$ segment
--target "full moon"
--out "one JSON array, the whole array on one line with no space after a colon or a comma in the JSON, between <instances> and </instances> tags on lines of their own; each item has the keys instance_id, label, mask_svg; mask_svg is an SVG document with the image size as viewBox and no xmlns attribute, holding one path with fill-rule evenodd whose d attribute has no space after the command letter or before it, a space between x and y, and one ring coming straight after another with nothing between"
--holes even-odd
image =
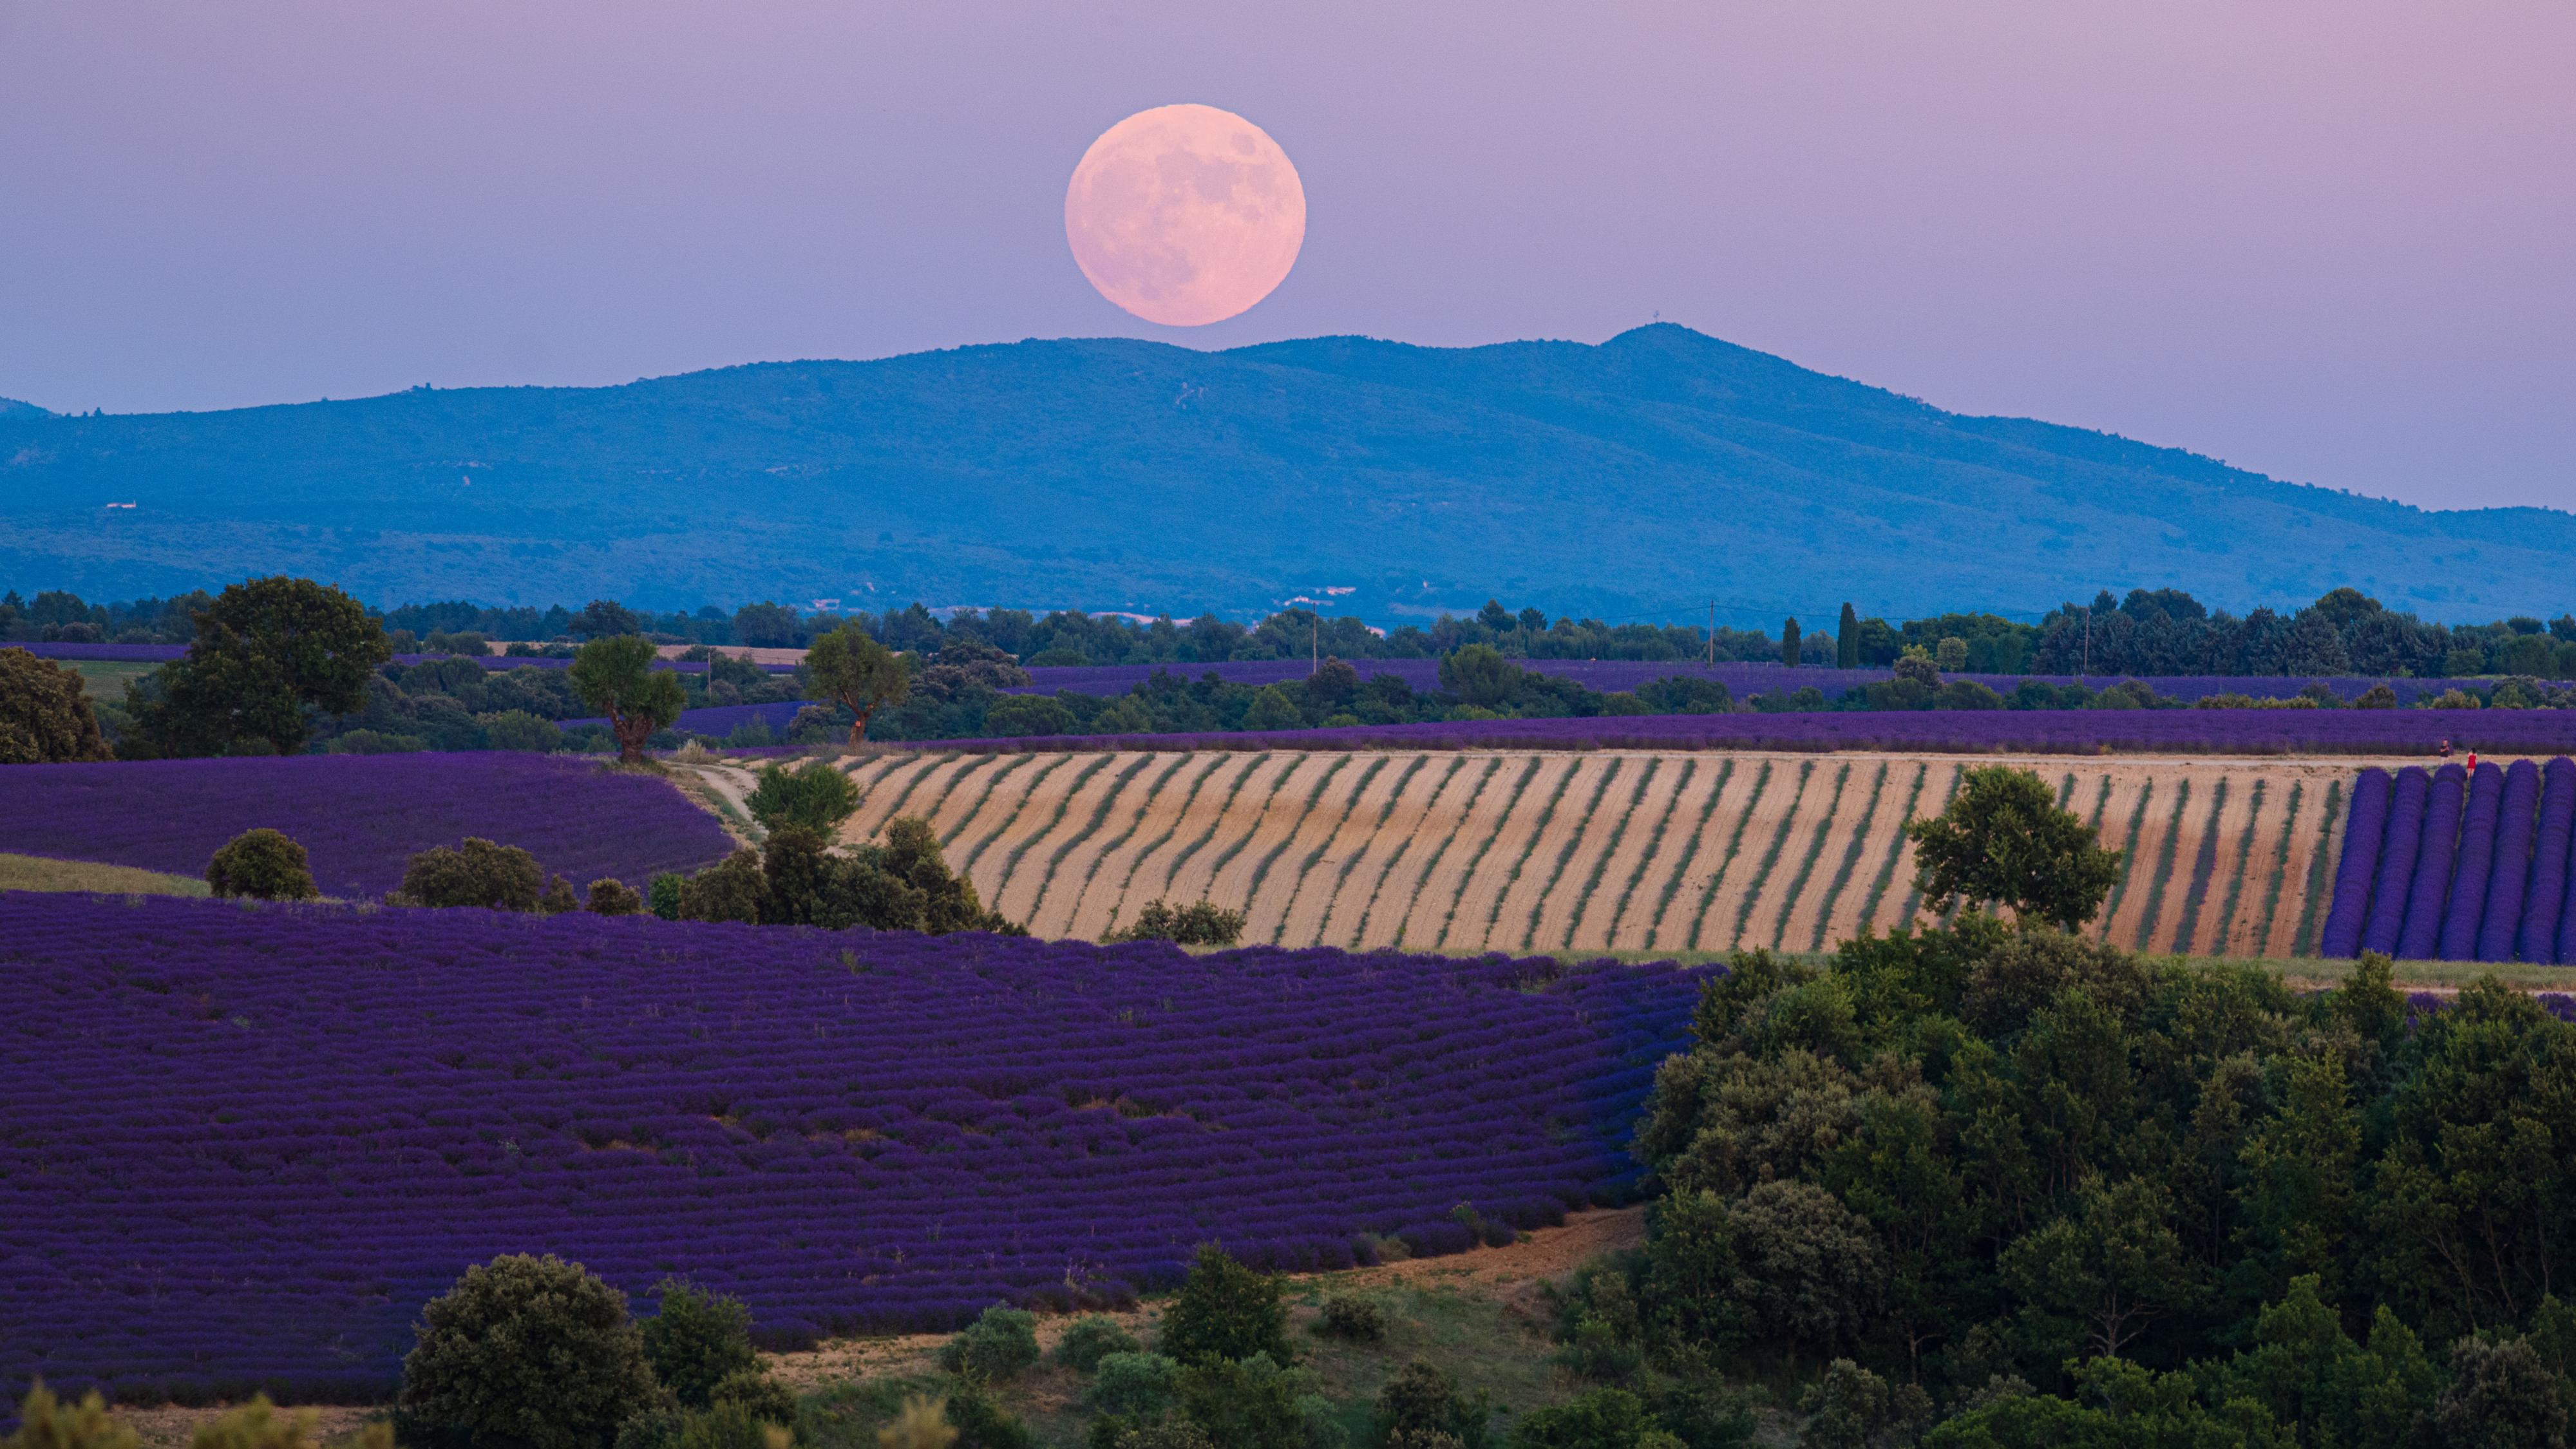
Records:
<instances>
[{"instance_id":1,"label":"full moon","mask_svg":"<svg viewBox=\"0 0 2576 1449\"><path fill-rule=\"evenodd\" d=\"M1148 322L1198 327L1238 315L1266 298L1288 274L1303 243L1306 209L1301 180L1281 147L1259 127L1227 110L1181 103L1142 111L1116 124L1092 143L1073 172L1065 202L1065 228L1074 259L1088 279L1105 298Z\"/></svg>"}]
</instances>

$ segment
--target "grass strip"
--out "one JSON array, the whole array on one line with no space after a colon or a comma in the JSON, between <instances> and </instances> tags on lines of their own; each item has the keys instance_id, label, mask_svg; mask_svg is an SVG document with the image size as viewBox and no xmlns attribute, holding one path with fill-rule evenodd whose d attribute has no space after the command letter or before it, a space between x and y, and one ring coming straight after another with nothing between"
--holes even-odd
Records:
<instances>
[{"instance_id":1,"label":"grass strip","mask_svg":"<svg viewBox=\"0 0 2576 1449\"><path fill-rule=\"evenodd\" d=\"M1541 766L1544 756L1532 755L1527 757L1523 772L1515 779L1510 793L1497 817L1496 828L1487 834L1461 872L1460 882L1444 915L1440 932L1434 943L1434 951L1444 946L1453 927L1458 902L1481 862L1516 810L1521 796Z\"/></svg>"},{"instance_id":2,"label":"grass strip","mask_svg":"<svg viewBox=\"0 0 2576 1449\"><path fill-rule=\"evenodd\" d=\"M1681 762L1680 775L1657 813L1646 843L1622 887L1613 911L1608 935L1614 940L1638 887L1650 866L1660 853L1669 823L1695 775L1696 759L1686 759ZM1650 762L1647 779L1651 780L1665 757L1658 756ZM1647 787L1641 783L1640 793Z\"/></svg>"},{"instance_id":3,"label":"grass strip","mask_svg":"<svg viewBox=\"0 0 2576 1449\"><path fill-rule=\"evenodd\" d=\"M1191 757L1186 754L1173 754L1167 767L1147 785L1143 796L1126 828L1094 855L1076 891L1077 907L1081 897L1096 879L1102 864L1134 837L1150 813L1153 802Z\"/></svg>"},{"instance_id":4,"label":"grass strip","mask_svg":"<svg viewBox=\"0 0 2576 1449\"><path fill-rule=\"evenodd\" d=\"M2176 802L2157 856L2157 863L2147 882L2147 894L2131 949L2144 950L2152 938L2173 864L2179 836L2189 805L2192 781L2187 776L2178 783Z\"/></svg>"},{"instance_id":5,"label":"grass strip","mask_svg":"<svg viewBox=\"0 0 2576 1449\"><path fill-rule=\"evenodd\" d=\"M2195 857L2175 935L2176 949L2187 953L2196 938L2201 912L2217 862L2220 820L2229 792L2229 779L2221 775L2215 786L2202 841Z\"/></svg>"},{"instance_id":6,"label":"grass strip","mask_svg":"<svg viewBox=\"0 0 2576 1449\"><path fill-rule=\"evenodd\" d=\"M1341 826L1337 825L1332 830L1327 830L1300 864L1295 878L1290 887L1279 923L1274 929L1273 944L1278 944L1283 940L1290 909L1302 891L1304 883L1338 834ZM1386 765L1389 757L1381 755L1373 759L1369 766L1355 782L1342 812L1342 823L1346 824L1372 780ZM1283 849L1293 841L1296 831L1292 830L1289 839L1281 844ZM1304 825L1301 817L1299 829Z\"/></svg>"},{"instance_id":7,"label":"grass strip","mask_svg":"<svg viewBox=\"0 0 2576 1449\"><path fill-rule=\"evenodd\" d=\"M1753 873L1738 905L1729 943L1729 950L1741 948L1751 916L1757 908L1782 852L1793 831L1805 791L1815 775L1815 761L1802 761L1791 799L1761 856L1756 861Z\"/></svg>"},{"instance_id":8,"label":"grass strip","mask_svg":"<svg viewBox=\"0 0 2576 1449\"><path fill-rule=\"evenodd\" d=\"M1247 782L1263 771L1274 758L1273 752L1264 752L1254 757L1247 767L1236 774L1223 800L1204 831L1178 854L1167 868L1164 891L1169 891L1183 866L1211 841L1219 828L1232 814L1235 802Z\"/></svg>"},{"instance_id":9,"label":"grass strip","mask_svg":"<svg viewBox=\"0 0 2576 1449\"><path fill-rule=\"evenodd\" d=\"M1596 785L1584 809L1582 823L1570 832L1551 869L1548 879L1536 894L1526 925L1520 950L1531 950L1546 902L1557 886L1588 828L1589 823L1600 812L1600 803L1627 763L1626 757L1614 757ZM1597 858L1592 878L1597 881L1601 862Z\"/></svg>"},{"instance_id":10,"label":"grass strip","mask_svg":"<svg viewBox=\"0 0 2576 1449\"><path fill-rule=\"evenodd\" d=\"M1484 926L1483 939L1487 948L1491 949L1501 907L1537 846L1563 797L1581 771L1585 762L1578 758L1560 777L1541 808L1540 814L1526 834L1524 843L1497 889Z\"/></svg>"},{"instance_id":11,"label":"grass strip","mask_svg":"<svg viewBox=\"0 0 2576 1449\"><path fill-rule=\"evenodd\" d=\"M1897 919L1901 923L1910 924L1921 906L1920 875L1919 869L1915 881L1911 882ZM1958 767L1952 767L1940 808L1934 815L1946 812L1961 787L1966 771Z\"/></svg>"},{"instance_id":12,"label":"grass strip","mask_svg":"<svg viewBox=\"0 0 2576 1449\"><path fill-rule=\"evenodd\" d=\"M1654 949L1671 903L1695 862L1700 843L1732 777L1735 760L1729 759L1722 763L1707 800L1687 836L1681 852L1658 894L1654 915L1649 923L1645 938L1647 949Z\"/></svg>"},{"instance_id":13,"label":"grass strip","mask_svg":"<svg viewBox=\"0 0 2576 1449\"><path fill-rule=\"evenodd\" d=\"M1609 838L1594 858L1593 867L1573 905L1564 938L1564 946L1569 949L1585 915L1590 901L1609 865L1621 846L1629 823L1637 806L1645 797L1662 762L1662 756L1649 756L1633 790L1627 806L1613 825ZM1615 932L1617 912L1614 907L1611 926ZM1624 890L1618 905L1623 907L1626 898ZM1630 878L1632 885L1635 878L1633 871Z\"/></svg>"},{"instance_id":14,"label":"grass strip","mask_svg":"<svg viewBox=\"0 0 2576 1449\"><path fill-rule=\"evenodd\" d=\"M2253 782L2247 826L2239 841L2211 943L2213 951L2223 948L2236 920L2253 843L2259 831L2267 790L2267 780L2258 776Z\"/></svg>"},{"instance_id":15,"label":"grass strip","mask_svg":"<svg viewBox=\"0 0 2576 1449\"><path fill-rule=\"evenodd\" d=\"M1324 791L1353 758L1346 753L1336 757L1309 789L1295 820L1279 842L1263 855L1254 869L1243 896L1243 909L1248 913L1273 864L1289 847L1312 814ZM1218 859L1211 871L1211 880L1251 839L1249 832L1244 839Z\"/></svg>"},{"instance_id":16,"label":"grass strip","mask_svg":"<svg viewBox=\"0 0 2576 1449\"><path fill-rule=\"evenodd\" d=\"M2340 817L2343 798L2343 782L2338 779L2330 783L2322 815L2319 845L2313 855L2306 884L2305 899L2293 941L2293 955L2306 956L2315 950L2320 906L2326 894L2330 860L2329 846Z\"/></svg>"},{"instance_id":17,"label":"grass strip","mask_svg":"<svg viewBox=\"0 0 2576 1449\"><path fill-rule=\"evenodd\" d=\"M978 781L980 791L954 827L942 840L943 851L953 842L961 838L969 825L981 815L991 801L996 788L1021 766L1017 763L1006 763L998 769L981 775ZM1021 757L1026 765L1036 766L1038 758L1035 754Z\"/></svg>"},{"instance_id":18,"label":"grass strip","mask_svg":"<svg viewBox=\"0 0 2576 1449\"><path fill-rule=\"evenodd\" d=\"M1880 906L1892 881L1907 840L1902 825L1892 834L1886 852L1864 900L1858 916L1858 929L1864 933L1872 929ZM1909 787L1903 813L1905 822L1910 823L1928 777L1929 766L1917 763L1915 775Z\"/></svg>"},{"instance_id":19,"label":"grass strip","mask_svg":"<svg viewBox=\"0 0 2576 1449\"><path fill-rule=\"evenodd\" d=\"M1004 863L1001 880L1006 883L1028 850L1060 824L1069 812L1072 802L1091 778L1115 758L1113 754L1102 753L1093 757L1092 763L1080 769L1042 826L1025 833L1010 851ZM1001 888L997 886L994 895L998 898ZM1033 790L1039 781L1032 781Z\"/></svg>"},{"instance_id":20,"label":"grass strip","mask_svg":"<svg viewBox=\"0 0 2576 1449\"><path fill-rule=\"evenodd\" d=\"M1133 763L1114 777L1110 787L1082 829L1056 848L1047 861L1046 870L1030 908L1032 916L1036 914L1063 861L1073 851L1099 831L1129 784L1153 758L1148 754L1139 754ZM1081 781L1076 781L1076 791L1080 788ZM1104 761L1115 756L1104 756Z\"/></svg>"},{"instance_id":21,"label":"grass strip","mask_svg":"<svg viewBox=\"0 0 2576 1449\"><path fill-rule=\"evenodd\" d=\"M1785 892L1781 908L1775 918L1774 931L1770 949L1784 949L1787 923L1811 877L1816 862L1821 856L1825 840L1838 816L1842 794L1849 780L1850 764L1846 760L1838 768L1833 778L1832 792L1806 847L1796 873Z\"/></svg>"},{"instance_id":22,"label":"grass strip","mask_svg":"<svg viewBox=\"0 0 2576 1449\"><path fill-rule=\"evenodd\" d=\"M1875 820L1890 768L1889 762L1882 760L1879 764L1850 842L1828 884L1826 895L1817 914L1815 930L1807 949L1812 952L1822 950L1833 912L1855 871L1866 845L1870 823Z\"/></svg>"},{"instance_id":23,"label":"grass strip","mask_svg":"<svg viewBox=\"0 0 2576 1449\"><path fill-rule=\"evenodd\" d=\"M1368 855L1371 841L1383 831L1395 808L1419 772L1428 764L1428 754L1416 754L1391 788L1379 815L1370 828L1360 848L1343 863L1326 897L1324 914L1318 920L1317 944L1324 944L1331 918L1355 869Z\"/></svg>"},{"instance_id":24,"label":"grass strip","mask_svg":"<svg viewBox=\"0 0 2576 1449\"><path fill-rule=\"evenodd\" d=\"M0 852L0 891L61 892L91 892L132 895L211 896L211 889L205 880L122 865Z\"/></svg>"},{"instance_id":25,"label":"grass strip","mask_svg":"<svg viewBox=\"0 0 2576 1449\"><path fill-rule=\"evenodd\" d=\"M1489 756L1458 816L1423 867L1414 893L1418 898L1422 886L1430 881L1467 819L1472 817L1475 805L1492 779L1500 771L1502 760L1500 756ZM1409 924L1411 902L1407 901L1406 921L1400 922L1392 944L1398 949L1402 948L1406 929ZM1370 915L1364 915L1361 927L1363 938L1373 914L1375 901L1373 896ZM1452 766L1452 776L1464 763L1463 759ZM1382 873L1380 884L1381 889L1388 873ZM1399 849L1398 859L1404 854L1404 849ZM1444 776L1443 789L1449 777Z\"/></svg>"},{"instance_id":26,"label":"grass strip","mask_svg":"<svg viewBox=\"0 0 2576 1449\"><path fill-rule=\"evenodd\" d=\"M1698 950L1706 915L1741 850L1744 833L1770 784L1776 762L1765 760L1757 774L1748 798L1729 836L1725 853L1703 888L1691 921L1685 949Z\"/></svg>"},{"instance_id":27,"label":"grass strip","mask_svg":"<svg viewBox=\"0 0 2576 1449\"><path fill-rule=\"evenodd\" d=\"M2151 777L2144 782L2140 798L2133 812L2121 851L2119 872L2102 908L2098 938L2107 942L2112 921L2134 873L2139 839L2145 819L2153 801L2155 780ZM2096 830L2098 840L2098 820Z\"/></svg>"}]
</instances>

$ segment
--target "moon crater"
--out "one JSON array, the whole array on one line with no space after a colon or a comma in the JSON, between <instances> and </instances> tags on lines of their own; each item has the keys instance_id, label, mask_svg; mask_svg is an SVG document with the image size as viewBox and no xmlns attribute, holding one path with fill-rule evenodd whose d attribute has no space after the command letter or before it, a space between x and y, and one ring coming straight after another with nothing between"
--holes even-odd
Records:
<instances>
[{"instance_id":1,"label":"moon crater","mask_svg":"<svg viewBox=\"0 0 2576 1449\"><path fill-rule=\"evenodd\" d=\"M1201 326L1238 315L1267 297L1289 273L1303 242L1306 208L1301 178L1271 136L1237 114L1200 104L1162 106L1130 116L1101 135L1085 153L1069 181L1065 206L1066 233L1077 265L1102 296L1140 318L1166 326Z\"/></svg>"}]
</instances>

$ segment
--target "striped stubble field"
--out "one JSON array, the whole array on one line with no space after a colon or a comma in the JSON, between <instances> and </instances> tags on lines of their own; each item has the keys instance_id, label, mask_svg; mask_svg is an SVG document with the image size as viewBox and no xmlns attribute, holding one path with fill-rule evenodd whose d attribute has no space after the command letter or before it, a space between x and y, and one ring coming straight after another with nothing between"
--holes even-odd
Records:
<instances>
[{"instance_id":1,"label":"striped stubble field","mask_svg":"<svg viewBox=\"0 0 2576 1449\"><path fill-rule=\"evenodd\" d=\"M863 799L843 838L865 841L897 814L926 815L984 898L1043 937L1100 937L1151 900L1206 900L1247 913L1246 942L1469 952L1821 950L1866 928L1888 930L1920 917L1905 821L1941 810L1966 769L2001 763L2035 770L2124 857L2123 874L2093 931L2131 949L2248 957L2313 955L2353 775L2343 761L2123 757L2100 759L1537 751L949 754L904 751L850 760ZM735 799L748 777L719 766L718 788Z\"/></svg>"}]
</instances>

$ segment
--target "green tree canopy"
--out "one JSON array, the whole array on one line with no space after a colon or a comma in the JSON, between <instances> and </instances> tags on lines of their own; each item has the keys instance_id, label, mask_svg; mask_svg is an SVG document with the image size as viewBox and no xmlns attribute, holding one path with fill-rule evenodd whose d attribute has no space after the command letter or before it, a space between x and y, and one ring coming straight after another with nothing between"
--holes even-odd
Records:
<instances>
[{"instance_id":1,"label":"green tree canopy","mask_svg":"<svg viewBox=\"0 0 2576 1449\"><path fill-rule=\"evenodd\" d=\"M744 801L756 821L769 831L793 825L828 837L857 809L860 794L848 775L819 759L792 771L775 762L762 767L755 788Z\"/></svg>"},{"instance_id":2,"label":"green tree canopy","mask_svg":"<svg viewBox=\"0 0 2576 1449\"><path fill-rule=\"evenodd\" d=\"M1249 1268L1213 1244L1200 1245L1183 1287L1161 1321L1158 1346L1165 1355L1185 1364L1220 1360L1242 1360L1261 1353L1281 1361L1291 1357L1285 1338L1286 1317L1278 1278Z\"/></svg>"},{"instance_id":3,"label":"green tree canopy","mask_svg":"<svg viewBox=\"0 0 2576 1449\"><path fill-rule=\"evenodd\" d=\"M0 648L0 764L100 761L112 758L84 692L78 670L37 658L30 650Z\"/></svg>"},{"instance_id":4,"label":"green tree canopy","mask_svg":"<svg viewBox=\"0 0 2576 1449\"><path fill-rule=\"evenodd\" d=\"M2002 765L1969 770L1956 797L1939 816L1909 822L1905 831L1917 848L1919 892L1943 909L1962 901L1972 906L1997 904L2009 907L2020 919L2050 922L2070 930L2095 916L2118 874L2120 852L2100 849L2095 829L2073 813L2057 807L2054 792L2034 773Z\"/></svg>"},{"instance_id":5,"label":"green tree canopy","mask_svg":"<svg viewBox=\"0 0 2576 1449\"><path fill-rule=\"evenodd\" d=\"M620 747L622 762L641 762L644 745L654 733L675 723L686 704L685 692L674 672L654 669L656 648L646 637L633 634L595 638L582 646L569 670L570 682L587 705L605 713Z\"/></svg>"},{"instance_id":6,"label":"green tree canopy","mask_svg":"<svg viewBox=\"0 0 2576 1449\"><path fill-rule=\"evenodd\" d=\"M856 715L849 737L850 745L861 744L869 718L877 708L903 704L910 694L910 673L901 655L885 647L856 623L849 623L813 638L806 660L811 698L838 702Z\"/></svg>"},{"instance_id":7,"label":"green tree canopy","mask_svg":"<svg viewBox=\"0 0 2576 1449\"><path fill-rule=\"evenodd\" d=\"M449 1292L426 1305L396 1404L397 1433L406 1444L463 1443L478 1449L609 1449L621 1421L663 1399L622 1293L575 1265L550 1256L506 1255L469 1269Z\"/></svg>"},{"instance_id":8,"label":"green tree canopy","mask_svg":"<svg viewBox=\"0 0 2576 1449\"><path fill-rule=\"evenodd\" d=\"M1522 670L1490 645L1469 643L1440 660L1438 677L1442 688L1458 695L1465 703L1482 708L1495 708L1507 702L1520 685Z\"/></svg>"},{"instance_id":9,"label":"green tree canopy","mask_svg":"<svg viewBox=\"0 0 2576 1449\"><path fill-rule=\"evenodd\" d=\"M197 635L186 657L160 671L159 688L144 692L138 702L137 726L152 750L165 755L221 754L241 743L262 742L277 754L291 754L304 747L315 715L346 715L365 705L368 682L392 654L381 624L346 592L305 579L272 575L229 586L206 608L193 615Z\"/></svg>"}]
</instances>

